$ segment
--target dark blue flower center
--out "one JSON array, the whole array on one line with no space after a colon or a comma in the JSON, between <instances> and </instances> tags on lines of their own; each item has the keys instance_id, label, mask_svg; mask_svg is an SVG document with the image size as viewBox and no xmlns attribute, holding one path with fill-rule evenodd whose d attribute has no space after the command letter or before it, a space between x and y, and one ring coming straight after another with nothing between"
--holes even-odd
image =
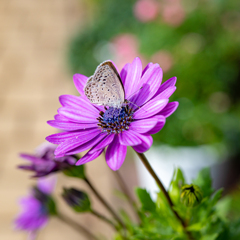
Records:
<instances>
[{"instance_id":1,"label":"dark blue flower center","mask_svg":"<svg viewBox=\"0 0 240 240\"><path fill-rule=\"evenodd\" d=\"M112 108L114 107L104 108L107 110L104 112L100 111L100 116L101 117L97 118L99 122L98 126L100 126L103 132L114 133L120 133L124 131L129 129L129 126L133 119L132 120L133 110L127 105L120 108Z\"/></svg>"}]
</instances>

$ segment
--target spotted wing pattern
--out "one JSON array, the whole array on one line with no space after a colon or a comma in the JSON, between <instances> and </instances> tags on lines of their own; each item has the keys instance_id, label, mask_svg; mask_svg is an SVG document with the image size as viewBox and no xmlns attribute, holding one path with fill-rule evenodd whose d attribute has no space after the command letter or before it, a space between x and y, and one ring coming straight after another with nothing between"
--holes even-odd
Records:
<instances>
[{"instance_id":1,"label":"spotted wing pattern","mask_svg":"<svg viewBox=\"0 0 240 240\"><path fill-rule=\"evenodd\" d=\"M120 77L116 69L110 60L105 62L101 63L97 68L93 76L89 77L84 90L85 94L90 101L94 104L112 107L119 108L121 107L125 99L125 94L123 85Z\"/></svg>"}]
</instances>

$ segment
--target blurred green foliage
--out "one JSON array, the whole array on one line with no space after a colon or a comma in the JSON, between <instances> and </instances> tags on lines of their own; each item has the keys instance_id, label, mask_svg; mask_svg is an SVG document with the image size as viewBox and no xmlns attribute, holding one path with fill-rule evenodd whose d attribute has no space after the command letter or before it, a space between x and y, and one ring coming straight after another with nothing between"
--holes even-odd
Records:
<instances>
[{"instance_id":1,"label":"blurred green foliage","mask_svg":"<svg viewBox=\"0 0 240 240\"><path fill-rule=\"evenodd\" d=\"M211 178L209 169L204 169L200 171L198 176L193 182L202 190L203 198L197 206L193 207L187 207L180 201L181 189L185 182L183 174L180 169L176 169L168 191L178 213L184 220L187 224L187 229L192 236L192 239L205 240L235 240L240 239L240 220L231 221L227 220L226 215L228 213L230 205L229 202L229 197L221 198L222 191L221 189L215 192L212 188ZM181 225L173 214L166 200L164 195L160 192L157 193L158 197L156 201L152 201L150 194L144 189L137 188L136 191L137 195L142 206L140 211L142 223L138 226L135 225L128 221L128 228L130 232L126 239L133 240L143 240L147 239L156 240L185 240L189 239L185 233ZM116 236L116 240L122 239L121 236ZM126 214L124 216L126 219Z\"/></svg>"},{"instance_id":2,"label":"blurred green foliage","mask_svg":"<svg viewBox=\"0 0 240 240\"><path fill-rule=\"evenodd\" d=\"M94 20L82 29L77 32L70 42L68 59L72 73L78 72L88 76L92 75L100 60L96 56L96 49L102 44L110 42L117 35L123 33L130 33L135 35L139 42L139 52L149 61L152 55L160 50L168 51L173 59L173 66L164 76L164 81L173 76L178 76L177 90L170 99L179 101L179 107L174 115L169 117L165 126L162 131L154 136L154 143L164 143L174 145L191 146L205 144L223 143L233 155L240 152L240 96L239 92L240 86L240 23L239 19L240 1L232 0L182 0L182 4L186 14L185 19L179 26L172 26L163 22L160 15L155 21L143 23L135 18L133 11L135 0L91 0L95 7ZM106 48L105 55L105 60L111 56Z\"/></svg>"}]
</instances>

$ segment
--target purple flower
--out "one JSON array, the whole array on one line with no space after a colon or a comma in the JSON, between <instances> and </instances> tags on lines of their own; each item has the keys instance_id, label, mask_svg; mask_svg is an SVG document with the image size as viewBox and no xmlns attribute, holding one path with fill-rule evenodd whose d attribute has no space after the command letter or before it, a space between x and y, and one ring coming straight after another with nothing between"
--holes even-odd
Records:
<instances>
[{"instance_id":1,"label":"purple flower","mask_svg":"<svg viewBox=\"0 0 240 240\"><path fill-rule=\"evenodd\" d=\"M36 149L36 154L33 155L29 154L20 154L20 157L26 160L30 161L30 165L19 165L18 168L35 172L35 175L32 177L42 177L52 173L66 169L67 169L76 163L76 157L74 156L66 156L59 158L55 158L54 153L56 147L57 146L50 143L45 143L41 145Z\"/></svg>"},{"instance_id":2,"label":"purple flower","mask_svg":"<svg viewBox=\"0 0 240 240\"><path fill-rule=\"evenodd\" d=\"M142 72L142 63L139 58L135 58L133 62L126 64L120 73L120 76L124 86L125 94L125 98L130 102L119 109L110 108L106 110L104 107L93 105L84 94L84 88L87 81L88 77L77 73L73 77L74 83L81 96L63 95L59 98L62 107L58 109L58 113L55 117L55 120L48 121L48 124L56 128L64 130L64 132L51 135L46 138L50 143L59 144L55 151L56 157L61 157L78 153L90 149L75 165L80 165L96 159L108 145L106 152L106 160L109 167L113 170L118 170L124 161L127 150L127 146L132 146L135 151L142 153L148 150L151 146L153 141L151 135L157 133L163 128L166 118L172 114L178 106L178 102L169 102L169 98L175 90L176 77L171 78L161 85L162 79L162 70L158 64L149 63ZM107 122L109 116L111 116L111 126Z\"/></svg>"},{"instance_id":3,"label":"purple flower","mask_svg":"<svg viewBox=\"0 0 240 240\"><path fill-rule=\"evenodd\" d=\"M56 177L49 177L47 178L43 178L39 179L36 187L34 187L28 196L20 199L21 211L15 220L15 225L16 229L26 231L29 233L29 239L35 239L37 231L42 228L47 224L50 214L51 214L49 209L48 202L50 196L54 189L56 184Z\"/></svg>"}]
</instances>

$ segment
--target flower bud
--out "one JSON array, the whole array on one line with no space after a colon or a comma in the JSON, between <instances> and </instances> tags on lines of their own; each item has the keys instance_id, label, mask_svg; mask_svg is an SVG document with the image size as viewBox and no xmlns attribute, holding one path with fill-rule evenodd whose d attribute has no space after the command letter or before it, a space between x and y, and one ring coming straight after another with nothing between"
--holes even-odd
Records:
<instances>
[{"instance_id":1,"label":"flower bud","mask_svg":"<svg viewBox=\"0 0 240 240\"><path fill-rule=\"evenodd\" d=\"M51 195L49 195L40 190L37 186L35 187L33 187L32 192L33 195L35 199L36 199L41 203L42 207L41 209L50 215L55 215L57 214L56 205L54 200Z\"/></svg>"},{"instance_id":2,"label":"flower bud","mask_svg":"<svg viewBox=\"0 0 240 240\"><path fill-rule=\"evenodd\" d=\"M189 185L185 185L182 187L181 200L185 206L189 207L193 207L199 204L202 200L203 196L200 188L196 185L191 184Z\"/></svg>"},{"instance_id":3,"label":"flower bud","mask_svg":"<svg viewBox=\"0 0 240 240\"><path fill-rule=\"evenodd\" d=\"M91 211L91 204L87 194L85 192L77 190L78 189L70 188L68 189L64 188L64 192L63 192L62 196L68 205L73 208L76 212L86 212Z\"/></svg>"}]
</instances>

